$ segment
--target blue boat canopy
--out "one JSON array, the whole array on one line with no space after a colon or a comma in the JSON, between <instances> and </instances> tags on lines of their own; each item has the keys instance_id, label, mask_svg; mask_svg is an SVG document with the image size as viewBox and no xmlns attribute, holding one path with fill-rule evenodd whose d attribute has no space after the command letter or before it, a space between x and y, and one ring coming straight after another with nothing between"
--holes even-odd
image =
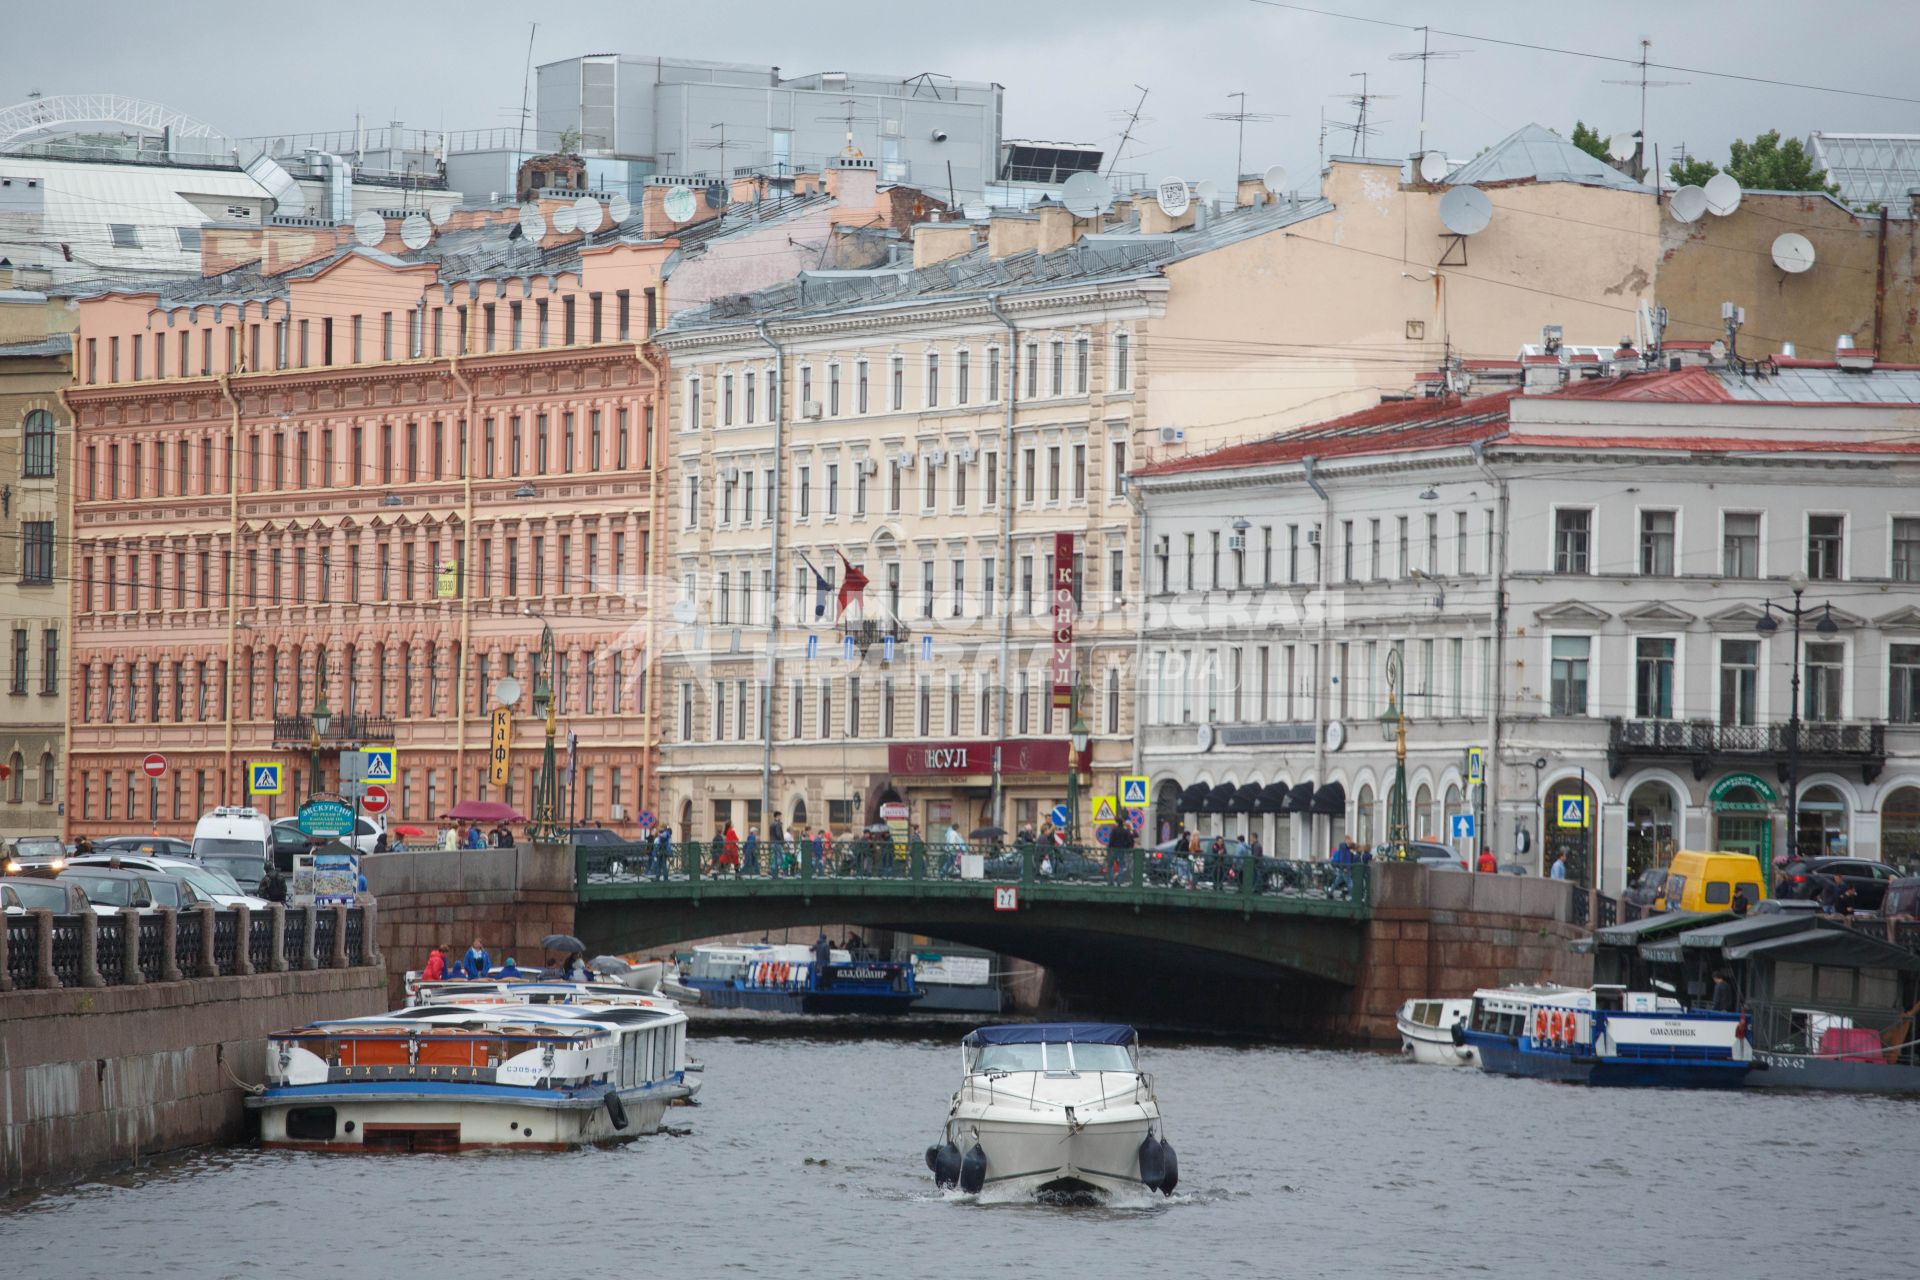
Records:
<instances>
[{"instance_id":1,"label":"blue boat canopy","mask_svg":"<svg viewBox=\"0 0 1920 1280\"><path fill-rule=\"evenodd\" d=\"M1137 1034L1131 1026L1116 1024L1084 1023L1048 1023L990 1026L978 1028L967 1035L964 1042L969 1045L1007 1045L1011 1044L1068 1043L1130 1045L1136 1042Z\"/></svg>"}]
</instances>

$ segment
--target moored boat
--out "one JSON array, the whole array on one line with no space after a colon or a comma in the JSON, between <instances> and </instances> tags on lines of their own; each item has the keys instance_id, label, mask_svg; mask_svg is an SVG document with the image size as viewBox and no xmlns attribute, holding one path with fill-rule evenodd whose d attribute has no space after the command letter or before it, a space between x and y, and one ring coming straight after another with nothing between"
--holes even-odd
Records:
<instances>
[{"instance_id":1,"label":"moored boat","mask_svg":"<svg viewBox=\"0 0 1920 1280\"><path fill-rule=\"evenodd\" d=\"M1676 1001L1652 992L1629 992L1621 987L1522 986L1475 991L1470 1018L1455 1029L1461 1043L1478 1051L1481 1068L1489 1073L1597 1085L1695 1087L1739 1087L1755 1063L1745 1020L1740 1014L1686 1009Z\"/></svg>"},{"instance_id":2,"label":"moored boat","mask_svg":"<svg viewBox=\"0 0 1920 1280\"><path fill-rule=\"evenodd\" d=\"M1406 1001L1397 1013L1396 1024L1401 1037L1403 1054L1421 1065L1457 1066L1478 1064L1478 1052L1470 1045L1456 1042L1452 1029L1467 1019L1472 1009L1472 999L1446 998Z\"/></svg>"},{"instance_id":3,"label":"moored boat","mask_svg":"<svg viewBox=\"0 0 1920 1280\"><path fill-rule=\"evenodd\" d=\"M695 947L680 982L699 993L701 1004L714 1008L814 1014L895 1015L906 1013L922 995L909 962L856 958L845 949L830 949L823 964L812 948L791 944L754 944L750 945L704 945Z\"/></svg>"},{"instance_id":4,"label":"moored boat","mask_svg":"<svg viewBox=\"0 0 1920 1280\"><path fill-rule=\"evenodd\" d=\"M1125 1194L1146 1188L1171 1195L1178 1183L1177 1157L1166 1140L1151 1077L1138 1068L1138 1036L1131 1027L1111 1024L1065 1023L980 1027L962 1040L963 1080L953 1097L940 1142L927 1149L926 1160L938 1186L974 1193L988 1191L1014 1198L1042 1194Z\"/></svg>"},{"instance_id":5,"label":"moored boat","mask_svg":"<svg viewBox=\"0 0 1920 1280\"><path fill-rule=\"evenodd\" d=\"M367 1018L320 1022L270 1037L266 1088L246 1101L259 1115L263 1146L338 1151L461 1150L475 1148L565 1149L654 1133L668 1105L689 1096L685 1014L672 1006L501 1002L427 1004Z\"/></svg>"}]
</instances>

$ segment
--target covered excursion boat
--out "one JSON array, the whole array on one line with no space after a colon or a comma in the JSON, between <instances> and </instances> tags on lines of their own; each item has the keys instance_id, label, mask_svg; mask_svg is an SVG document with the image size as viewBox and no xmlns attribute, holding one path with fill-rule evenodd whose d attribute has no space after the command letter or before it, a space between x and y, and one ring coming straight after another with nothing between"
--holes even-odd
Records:
<instances>
[{"instance_id":1,"label":"covered excursion boat","mask_svg":"<svg viewBox=\"0 0 1920 1280\"><path fill-rule=\"evenodd\" d=\"M754 944L750 945L703 945L695 947L682 980L709 1007L812 1014L904 1015L922 996L912 963L857 957L845 949L831 949L822 965L811 948L795 944Z\"/></svg>"},{"instance_id":2,"label":"covered excursion boat","mask_svg":"<svg viewBox=\"0 0 1920 1280\"><path fill-rule=\"evenodd\" d=\"M1745 1018L1739 1014L1684 1008L1676 1001L1652 992L1629 992L1622 987L1519 986L1475 991L1470 1018L1453 1029L1457 1042L1477 1051L1482 1069L1490 1073L1598 1085L1706 1087L1739 1087L1755 1064Z\"/></svg>"}]
</instances>

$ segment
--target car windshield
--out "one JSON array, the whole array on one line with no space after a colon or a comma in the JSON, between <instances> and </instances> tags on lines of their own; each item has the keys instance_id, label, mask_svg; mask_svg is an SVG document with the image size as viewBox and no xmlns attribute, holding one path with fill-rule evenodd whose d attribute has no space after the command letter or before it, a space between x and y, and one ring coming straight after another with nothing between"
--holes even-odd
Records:
<instances>
[{"instance_id":1,"label":"car windshield","mask_svg":"<svg viewBox=\"0 0 1920 1280\"><path fill-rule=\"evenodd\" d=\"M213 867L183 866L168 866L165 872L184 881L203 894L209 896L245 896L231 874Z\"/></svg>"},{"instance_id":2,"label":"car windshield","mask_svg":"<svg viewBox=\"0 0 1920 1280\"><path fill-rule=\"evenodd\" d=\"M66 851L63 843L59 839L40 837L24 837L17 840L14 845L15 854L23 859L32 858L52 858L64 855Z\"/></svg>"},{"instance_id":3,"label":"car windshield","mask_svg":"<svg viewBox=\"0 0 1920 1280\"><path fill-rule=\"evenodd\" d=\"M253 852L202 855L200 860L205 867L222 873L237 885L241 883L257 885L265 873L265 859L256 848Z\"/></svg>"},{"instance_id":4,"label":"car windshield","mask_svg":"<svg viewBox=\"0 0 1920 1280\"><path fill-rule=\"evenodd\" d=\"M135 891L139 882L133 878L75 875L62 876L78 884L93 903L118 907L129 907L133 905Z\"/></svg>"},{"instance_id":5,"label":"car windshield","mask_svg":"<svg viewBox=\"0 0 1920 1280\"><path fill-rule=\"evenodd\" d=\"M67 911L67 892L60 886L50 882L32 882L21 881L10 883L7 887L16 893L21 904L26 910L48 910L58 913Z\"/></svg>"}]
</instances>

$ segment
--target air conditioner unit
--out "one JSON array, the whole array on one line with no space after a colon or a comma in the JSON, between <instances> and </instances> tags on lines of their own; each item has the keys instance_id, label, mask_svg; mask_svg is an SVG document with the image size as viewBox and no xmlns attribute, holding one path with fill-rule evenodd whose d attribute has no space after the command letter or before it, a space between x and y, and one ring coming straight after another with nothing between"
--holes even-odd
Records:
<instances>
[{"instance_id":1,"label":"air conditioner unit","mask_svg":"<svg viewBox=\"0 0 1920 1280\"><path fill-rule=\"evenodd\" d=\"M942 449L931 449L926 452L926 459L929 466L942 466L946 461L946 451Z\"/></svg>"},{"instance_id":2,"label":"air conditioner unit","mask_svg":"<svg viewBox=\"0 0 1920 1280\"><path fill-rule=\"evenodd\" d=\"M906 452L896 456L895 461L896 466L903 470L910 470L914 468L916 459L914 453Z\"/></svg>"},{"instance_id":3,"label":"air conditioner unit","mask_svg":"<svg viewBox=\"0 0 1920 1280\"><path fill-rule=\"evenodd\" d=\"M625 820L625 810L623 805L617 802L610 804L610 816L611 820L617 822Z\"/></svg>"},{"instance_id":4,"label":"air conditioner unit","mask_svg":"<svg viewBox=\"0 0 1920 1280\"><path fill-rule=\"evenodd\" d=\"M722 476L724 480L729 483L737 482L740 477L740 469L736 466L729 466L722 469Z\"/></svg>"},{"instance_id":5,"label":"air conditioner unit","mask_svg":"<svg viewBox=\"0 0 1920 1280\"><path fill-rule=\"evenodd\" d=\"M1164 557L1170 554L1170 535L1163 534L1155 542L1155 555Z\"/></svg>"},{"instance_id":6,"label":"air conditioner unit","mask_svg":"<svg viewBox=\"0 0 1920 1280\"><path fill-rule=\"evenodd\" d=\"M823 410L820 401L804 401L802 407L802 418L814 420L820 419L823 415Z\"/></svg>"},{"instance_id":7,"label":"air conditioner unit","mask_svg":"<svg viewBox=\"0 0 1920 1280\"><path fill-rule=\"evenodd\" d=\"M970 447L958 449L956 456L959 463L963 465L969 465L975 462L977 457L977 449Z\"/></svg>"},{"instance_id":8,"label":"air conditioner unit","mask_svg":"<svg viewBox=\"0 0 1920 1280\"><path fill-rule=\"evenodd\" d=\"M1320 544L1321 538L1321 530L1317 525L1308 529L1307 534L1307 543L1311 546L1316 546Z\"/></svg>"},{"instance_id":9,"label":"air conditioner unit","mask_svg":"<svg viewBox=\"0 0 1920 1280\"><path fill-rule=\"evenodd\" d=\"M1246 548L1246 540L1245 535L1239 534L1231 534L1228 538L1228 549L1232 551L1244 551Z\"/></svg>"},{"instance_id":10,"label":"air conditioner unit","mask_svg":"<svg viewBox=\"0 0 1920 1280\"><path fill-rule=\"evenodd\" d=\"M1176 427L1161 427L1159 431L1159 439L1161 444L1172 444L1184 441L1184 430Z\"/></svg>"},{"instance_id":11,"label":"air conditioner unit","mask_svg":"<svg viewBox=\"0 0 1920 1280\"><path fill-rule=\"evenodd\" d=\"M857 464L860 474L870 476L877 473L878 465L875 459L868 457L859 459Z\"/></svg>"}]
</instances>

